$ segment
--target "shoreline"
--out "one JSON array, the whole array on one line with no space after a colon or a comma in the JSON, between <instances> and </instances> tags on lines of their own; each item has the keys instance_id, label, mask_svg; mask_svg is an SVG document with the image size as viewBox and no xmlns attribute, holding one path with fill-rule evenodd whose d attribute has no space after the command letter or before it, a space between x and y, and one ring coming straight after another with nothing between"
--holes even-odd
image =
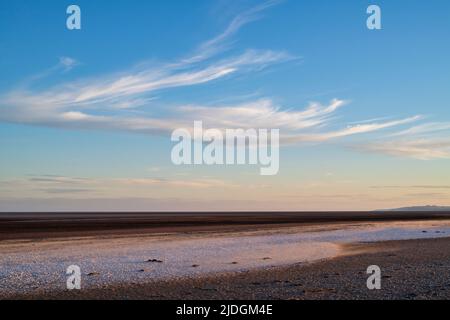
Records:
<instances>
[{"instance_id":1,"label":"shoreline","mask_svg":"<svg viewBox=\"0 0 450 320\"><path fill-rule=\"evenodd\" d=\"M276 291L280 284L290 284L294 279L278 280L274 278L292 272L297 273L311 265L320 265L338 261L335 269L342 269L341 264L352 257L360 255L364 261L369 255L392 250L392 244L408 249L413 244L421 245L425 243L434 244L431 249L435 256L422 254L424 266L434 263L440 247L450 253L450 220L424 222L411 221L395 222L381 222L319 225L284 228L260 229L256 227L248 231L235 230L232 234L227 232L185 233L170 235L136 235L122 238L102 237L79 239L66 238L29 241L14 240L0 241L0 279L0 299L12 297L46 299L70 298L81 299L126 299L130 297L138 299L252 299L252 295L261 299L290 299L299 296L295 291L291 293L292 297L270 293ZM66 276L64 271L71 264L78 264L82 267L83 287L80 293L65 291ZM235 294L243 287L238 282L248 283L244 287L255 289L243 295ZM178 296L176 287L185 287L185 292ZM348 266L351 271L360 261L354 261ZM196 292L204 283L206 287L203 294ZM320 274L312 274L316 279L320 285ZM246 277L253 278L254 282L245 281ZM419 263L415 268L424 269ZM385 262L384 257L379 257L381 262Z\"/></svg>"},{"instance_id":2,"label":"shoreline","mask_svg":"<svg viewBox=\"0 0 450 320\"><path fill-rule=\"evenodd\" d=\"M296 226L307 226L365 222L392 222L411 221L450 220L450 212L356 212L242 212L158 213L133 212L125 213L88 213L67 212L63 213L10 213L0 212L0 243L5 240L27 240L58 239L74 237L122 236L172 233L232 232L254 230L255 228L263 230Z\"/></svg>"},{"instance_id":3,"label":"shoreline","mask_svg":"<svg viewBox=\"0 0 450 320\"><path fill-rule=\"evenodd\" d=\"M47 299L51 300L66 299L108 299L194 300L307 300L324 299L328 300L353 299L371 300L384 299L425 299L450 299L450 237L434 239L408 240L350 244L344 245L345 253L337 257L315 262L243 272L220 274L166 281L155 281L142 284L119 284L93 289L87 289L79 291L59 291L11 296L7 299ZM367 278L366 267L377 263L382 271L382 290L367 290L366 283Z\"/></svg>"}]
</instances>

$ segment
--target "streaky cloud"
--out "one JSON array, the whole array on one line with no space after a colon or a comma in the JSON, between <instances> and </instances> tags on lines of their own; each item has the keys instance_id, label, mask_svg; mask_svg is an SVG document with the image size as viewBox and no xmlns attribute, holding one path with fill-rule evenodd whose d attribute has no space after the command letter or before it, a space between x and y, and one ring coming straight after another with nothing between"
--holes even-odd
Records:
<instances>
[{"instance_id":1,"label":"streaky cloud","mask_svg":"<svg viewBox=\"0 0 450 320\"><path fill-rule=\"evenodd\" d=\"M419 160L450 159L450 138L426 138L428 139L419 138L417 139L403 139L387 141L373 142L364 145L354 146L356 149L370 152L384 154L392 156L413 158Z\"/></svg>"}]
</instances>

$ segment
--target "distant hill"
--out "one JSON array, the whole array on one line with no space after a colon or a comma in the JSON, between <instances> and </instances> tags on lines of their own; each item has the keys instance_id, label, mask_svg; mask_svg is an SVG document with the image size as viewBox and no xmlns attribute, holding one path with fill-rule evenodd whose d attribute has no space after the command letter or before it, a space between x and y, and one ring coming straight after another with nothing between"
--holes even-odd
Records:
<instances>
[{"instance_id":1,"label":"distant hill","mask_svg":"<svg viewBox=\"0 0 450 320\"><path fill-rule=\"evenodd\" d=\"M378 212L386 211L391 212L436 212L449 211L450 213L450 206L432 206L428 205L430 206L419 206L407 207L390 209L380 210L375 210Z\"/></svg>"}]
</instances>

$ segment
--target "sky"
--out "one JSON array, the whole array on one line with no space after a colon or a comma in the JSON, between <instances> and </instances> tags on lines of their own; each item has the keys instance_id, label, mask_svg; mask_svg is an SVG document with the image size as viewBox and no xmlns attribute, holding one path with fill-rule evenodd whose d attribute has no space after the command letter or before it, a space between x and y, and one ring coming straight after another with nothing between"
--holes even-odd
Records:
<instances>
[{"instance_id":1,"label":"sky","mask_svg":"<svg viewBox=\"0 0 450 320\"><path fill-rule=\"evenodd\" d=\"M420 205L450 205L450 41L450 2L445 0L419 1L242 0L96 1L46 1L17 0L0 2L0 211L118 211L337 210L368 210ZM195 120L202 120L208 128L263 128L280 130L280 169L276 176L260 176L259 166L245 165L173 165L171 133L178 128L191 128ZM382 30L369 30L366 25L367 7L372 4L381 7ZM81 7L81 30L66 29L67 7L73 3Z\"/></svg>"}]
</instances>

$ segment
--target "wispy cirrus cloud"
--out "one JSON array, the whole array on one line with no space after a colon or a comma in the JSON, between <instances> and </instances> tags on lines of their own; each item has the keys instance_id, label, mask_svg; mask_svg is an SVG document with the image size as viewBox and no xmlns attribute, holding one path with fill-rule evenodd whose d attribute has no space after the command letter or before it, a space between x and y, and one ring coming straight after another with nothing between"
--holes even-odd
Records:
<instances>
[{"instance_id":1,"label":"wispy cirrus cloud","mask_svg":"<svg viewBox=\"0 0 450 320\"><path fill-rule=\"evenodd\" d=\"M450 159L450 139L446 138L432 138L426 139L413 137L408 139L389 140L367 143L369 144L354 146L359 150L390 155L400 157L406 157L421 160L446 159Z\"/></svg>"},{"instance_id":2,"label":"wispy cirrus cloud","mask_svg":"<svg viewBox=\"0 0 450 320\"><path fill-rule=\"evenodd\" d=\"M192 105L179 107L179 113L184 115L187 120L193 121L196 119L201 119L209 126L213 128L282 128L287 131L293 131L311 128L323 125L329 120L331 115L340 108L345 105L346 101L335 99L331 101L328 105L323 105L319 103L311 103L304 109L287 110L276 104L270 99L261 99L237 105L225 106L214 106L216 107Z\"/></svg>"},{"instance_id":3,"label":"wispy cirrus cloud","mask_svg":"<svg viewBox=\"0 0 450 320\"><path fill-rule=\"evenodd\" d=\"M192 129L193 121L202 120L205 128L215 128L221 130L232 128L282 128L281 142L285 144L295 144L307 142L322 142L354 135L366 133L403 125L419 120L421 116L415 116L397 120L358 124L348 126L342 129L326 129L331 124L336 112L346 104L344 100L334 99L325 105L313 102L303 108L287 109L277 105L272 99L264 98L253 101L231 105L208 106L198 105L186 105L172 108L164 117L142 117L94 115L79 111L67 111L51 117L35 118L30 121L51 126L80 129L116 130L148 134L170 134L174 129L181 128Z\"/></svg>"},{"instance_id":4,"label":"wispy cirrus cloud","mask_svg":"<svg viewBox=\"0 0 450 320\"><path fill-rule=\"evenodd\" d=\"M368 123L352 125L340 130L333 131L314 134L304 134L292 135L286 139L291 143L300 142L321 142L344 137L360 134L373 132L385 129L399 126L411 123L419 120L422 116L413 116L406 118L392 121Z\"/></svg>"},{"instance_id":5,"label":"wispy cirrus cloud","mask_svg":"<svg viewBox=\"0 0 450 320\"><path fill-rule=\"evenodd\" d=\"M21 88L5 94L0 97L0 106L2 110L1 119L21 122L38 122L45 119L56 121L66 112L85 110L110 110L119 109L124 106L128 108L133 107L139 107L151 101L150 95L160 90L178 87L191 86L207 83L241 71L248 72L255 66L259 68L289 59L288 55L282 52L260 51L249 50L242 55L213 63L206 66L196 67L189 70L182 70L168 66L160 66L130 74L116 75L87 80L66 83L43 90L35 91L29 88Z\"/></svg>"},{"instance_id":6,"label":"wispy cirrus cloud","mask_svg":"<svg viewBox=\"0 0 450 320\"><path fill-rule=\"evenodd\" d=\"M165 89L200 85L227 77L240 72L250 72L261 69L273 64L291 60L292 56L285 52L266 50L247 50L239 55L217 58L217 54L225 52L230 39L245 25L260 18L264 10L275 5L281 1L268 0L237 15L225 29L222 33L198 46L194 53L177 61L147 65L143 64L122 73L105 75L59 83L45 88L33 89L33 81L44 78L57 69L70 70L79 63L71 57L61 57L57 66L43 72L38 76L31 77L25 84L21 84L16 90L0 94L0 120L6 121L44 125L64 126L67 120L92 120L92 111L116 111L115 116L122 117L118 110L144 107L152 108L151 102L157 93Z\"/></svg>"},{"instance_id":7,"label":"wispy cirrus cloud","mask_svg":"<svg viewBox=\"0 0 450 320\"><path fill-rule=\"evenodd\" d=\"M203 43L195 50L194 54L187 58L181 60L181 65L194 63L208 59L221 52L226 50L229 46L230 39L244 26L261 18L264 11L276 5L280 4L283 0L270 0L262 3L261 4L244 11L233 18L232 20L224 31L215 37Z\"/></svg>"},{"instance_id":8,"label":"wispy cirrus cloud","mask_svg":"<svg viewBox=\"0 0 450 320\"><path fill-rule=\"evenodd\" d=\"M450 131L450 122L428 122L430 123L426 123L414 126L405 130L393 133L391 136L395 137L406 136L414 135L418 136L419 135L427 135L440 132L443 131Z\"/></svg>"},{"instance_id":9,"label":"wispy cirrus cloud","mask_svg":"<svg viewBox=\"0 0 450 320\"><path fill-rule=\"evenodd\" d=\"M375 141L372 141L366 144L353 146L358 150L389 155L399 157L406 157L421 160L450 159L450 122L426 122L398 131L394 132Z\"/></svg>"},{"instance_id":10,"label":"wispy cirrus cloud","mask_svg":"<svg viewBox=\"0 0 450 320\"><path fill-rule=\"evenodd\" d=\"M39 194L43 196L47 195L52 196L59 194L76 196L80 193L87 193L91 196L106 195L118 195L122 194L126 191L131 196L136 193L143 195L148 194L153 195L157 193L169 194L174 190L197 189L215 189L232 188L236 186L232 183L224 180L207 177L183 178L160 178L156 177L134 178L90 178L63 176L52 176L44 175L42 176L34 176L4 180L0 180L0 197L15 197L19 194L22 196Z\"/></svg>"},{"instance_id":11,"label":"wispy cirrus cloud","mask_svg":"<svg viewBox=\"0 0 450 320\"><path fill-rule=\"evenodd\" d=\"M59 60L59 65L57 65L61 67L65 70L63 71L69 71L79 64L79 63L76 59L69 57L60 57Z\"/></svg>"},{"instance_id":12,"label":"wispy cirrus cloud","mask_svg":"<svg viewBox=\"0 0 450 320\"><path fill-rule=\"evenodd\" d=\"M278 63L291 61L295 58L287 52L279 51L249 49L238 55L217 58L218 54L226 52L233 36L245 25L260 18L265 10L279 3L281 1L269 0L236 16L222 33L200 45L191 55L175 61L148 66L142 65L126 72L64 82L44 88L35 89L31 86L22 87L0 95L0 121L73 129L117 130L149 134L166 134L180 127L191 128L193 120L202 120L206 126L213 128L281 128L282 143L296 144L307 142L317 143L381 130L405 125L419 120L421 116L414 116L401 119L387 120L363 120L359 123L339 128L333 121L336 114L347 102L341 99L335 99L325 105L313 102L303 108L279 106L272 99L262 98L232 105L201 105L184 101L177 106L166 107L162 113L152 102L156 95L173 88L197 86L221 79L228 78L240 73L254 73L264 68ZM62 57L59 65L68 70L78 64L74 58ZM152 117L145 113L130 116L129 109L139 109L151 110Z\"/></svg>"}]
</instances>

